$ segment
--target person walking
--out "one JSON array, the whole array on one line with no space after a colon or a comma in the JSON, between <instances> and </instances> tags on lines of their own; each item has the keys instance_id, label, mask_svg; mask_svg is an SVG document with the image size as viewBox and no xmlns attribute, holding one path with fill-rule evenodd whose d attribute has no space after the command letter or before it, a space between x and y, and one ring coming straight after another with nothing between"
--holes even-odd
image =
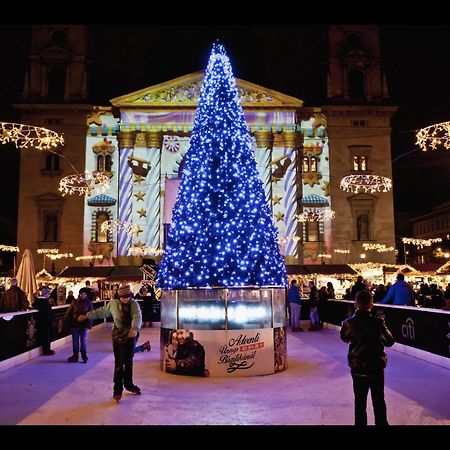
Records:
<instances>
[{"instance_id":1,"label":"person walking","mask_svg":"<svg viewBox=\"0 0 450 450\"><path fill-rule=\"evenodd\" d=\"M79 296L77 300L72 301L64 317L63 322L66 327L70 327L72 336L72 342L73 354L66 360L69 362L78 362L80 349L81 351L81 356L83 363L87 363L88 359L87 352L87 329L92 329L93 320L89 320L82 322L78 321L79 316L93 310L94 309L91 301L89 297L89 291L85 288L81 288L79 292Z\"/></svg>"},{"instance_id":2,"label":"person walking","mask_svg":"<svg viewBox=\"0 0 450 450\"><path fill-rule=\"evenodd\" d=\"M298 280L294 279L291 281L291 285L288 291L287 297L289 305L290 310L291 324L291 329L293 332L304 331L300 326L301 301L300 291L297 285L297 281Z\"/></svg>"},{"instance_id":3,"label":"person walking","mask_svg":"<svg viewBox=\"0 0 450 450\"><path fill-rule=\"evenodd\" d=\"M112 337L114 356L115 361L113 383L114 381L113 398L118 402L122 397L123 388L136 395L140 395L141 391L139 387L133 383L133 363L134 351L136 344L136 337L142 324L142 317L140 308L137 302L133 299L131 289L129 285L122 285L117 289L118 299L113 299L106 305L84 315L78 317L79 322L88 319L98 319L107 318L112 316L113 320Z\"/></svg>"},{"instance_id":4,"label":"person walking","mask_svg":"<svg viewBox=\"0 0 450 450\"><path fill-rule=\"evenodd\" d=\"M0 301L0 312L13 312L25 310L29 309L29 303L26 295L24 291L17 285L19 281L15 278L12 278L10 282L11 285L9 289L5 291Z\"/></svg>"},{"instance_id":5,"label":"person walking","mask_svg":"<svg viewBox=\"0 0 450 450\"><path fill-rule=\"evenodd\" d=\"M387 357L384 351L384 347L391 347L394 343L394 339L383 319L372 316L370 312L373 306L373 299L371 293L365 289L356 294L355 304L356 310L353 316L343 322L340 332L340 336L343 341L350 344L348 351L348 361L353 382L355 425L367 425L367 396L370 389L375 419L375 425L388 425L386 406L384 395L384 372L387 362Z\"/></svg>"}]
</instances>

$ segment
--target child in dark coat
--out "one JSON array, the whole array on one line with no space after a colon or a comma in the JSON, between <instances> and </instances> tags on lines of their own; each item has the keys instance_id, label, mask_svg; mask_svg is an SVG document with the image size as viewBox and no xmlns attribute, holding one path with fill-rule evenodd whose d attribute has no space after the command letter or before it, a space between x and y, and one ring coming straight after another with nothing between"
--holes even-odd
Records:
<instances>
[{"instance_id":1,"label":"child in dark coat","mask_svg":"<svg viewBox=\"0 0 450 450\"><path fill-rule=\"evenodd\" d=\"M66 360L69 362L78 362L79 358L79 352L81 346L81 355L83 363L88 362L87 351L87 329L92 328L93 320L89 320L82 322L78 321L78 317L94 309L91 301L89 297L89 293L85 287L80 290L78 299L72 301L64 317L64 325L71 328L72 337L73 355Z\"/></svg>"}]
</instances>

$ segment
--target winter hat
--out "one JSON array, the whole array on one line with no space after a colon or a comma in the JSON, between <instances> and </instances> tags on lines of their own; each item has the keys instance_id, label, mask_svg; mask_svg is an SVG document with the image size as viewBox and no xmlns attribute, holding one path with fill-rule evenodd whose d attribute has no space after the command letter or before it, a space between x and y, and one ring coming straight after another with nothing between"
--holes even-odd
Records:
<instances>
[{"instance_id":1,"label":"winter hat","mask_svg":"<svg viewBox=\"0 0 450 450\"><path fill-rule=\"evenodd\" d=\"M131 289L129 285L121 285L118 290L118 296L121 297L132 297L132 293Z\"/></svg>"}]
</instances>

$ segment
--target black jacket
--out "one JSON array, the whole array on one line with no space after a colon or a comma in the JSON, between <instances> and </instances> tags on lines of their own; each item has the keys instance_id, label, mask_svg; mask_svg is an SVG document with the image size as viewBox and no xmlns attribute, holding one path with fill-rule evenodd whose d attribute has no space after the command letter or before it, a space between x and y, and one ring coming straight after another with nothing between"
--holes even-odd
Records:
<instances>
[{"instance_id":1,"label":"black jacket","mask_svg":"<svg viewBox=\"0 0 450 450\"><path fill-rule=\"evenodd\" d=\"M394 338L386 326L383 319L372 316L369 311L356 310L354 315L350 318L344 321L340 333L341 339L345 342L350 343L348 353L348 362L352 374L369 376L379 374L386 366L387 358L384 349L385 346L389 347L394 344Z\"/></svg>"}]
</instances>

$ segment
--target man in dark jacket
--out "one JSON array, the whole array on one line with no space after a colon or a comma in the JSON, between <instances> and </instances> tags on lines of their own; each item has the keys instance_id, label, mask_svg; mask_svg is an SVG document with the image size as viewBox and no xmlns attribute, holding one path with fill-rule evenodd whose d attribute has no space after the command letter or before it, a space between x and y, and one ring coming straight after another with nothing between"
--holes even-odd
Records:
<instances>
[{"instance_id":1,"label":"man in dark jacket","mask_svg":"<svg viewBox=\"0 0 450 450\"><path fill-rule=\"evenodd\" d=\"M54 350L51 350L52 330L52 321L53 313L52 308L49 302L50 290L46 287L42 287L42 294L36 298L32 305L34 308L38 310L37 319L37 329L38 337L42 350L42 354L47 356L56 354Z\"/></svg>"},{"instance_id":2,"label":"man in dark jacket","mask_svg":"<svg viewBox=\"0 0 450 450\"><path fill-rule=\"evenodd\" d=\"M183 375L208 376L210 372L205 367L205 351L203 346L198 341L193 338L193 334L190 330L180 329L177 332L178 347L175 359L170 359L166 361L166 371L169 372Z\"/></svg>"},{"instance_id":3,"label":"man in dark jacket","mask_svg":"<svg viewBox=\"0 0 450 450\"><path fill-rule=\"evenodd\" d=\"M17 286L18 282L16 278L12 278L10 284L11 282L11 287L5 291L1 299L0 304L0 312L14 312L18 311L27 310L29 306L29 302L25 293L21 288Z\"/></svg>"},{"instance_id":4,"label":"man in dark jacket","mask_svg":"<svg viewBox=\"0 0 450 450\"><path fill-rule=\"evenodd\" d=\"M375 425L388 425L384 392L384 370L386 366L387 358L384 350L384 346L391 347L394 343L394 339L385 324L383 319L372 316L370 312L373 305L372 295L366 290L357 292L355 303L356 310L354 315L343 322L340 334L342 340L349 343L348 358L348 363L351 369L353 384L355 412L355 425L367 425L367 396L370 388L375 420Z\"/></svg>"}]
</instances>

